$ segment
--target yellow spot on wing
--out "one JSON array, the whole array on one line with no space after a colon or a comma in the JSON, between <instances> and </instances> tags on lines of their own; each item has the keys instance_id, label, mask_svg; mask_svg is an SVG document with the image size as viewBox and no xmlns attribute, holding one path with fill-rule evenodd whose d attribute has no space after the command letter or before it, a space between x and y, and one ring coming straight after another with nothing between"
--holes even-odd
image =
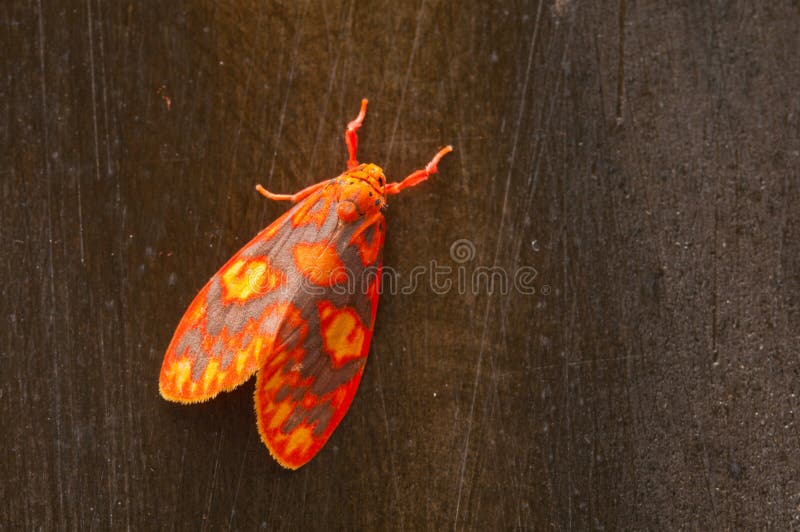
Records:
<instances>
[{"instance_id":1,"label":"yellow spot on wing","mask_svg":"<svg viewBox=\"0 0 800 532\"><path fill-rule=\"evenodd\" d=\"M167 375L172 381L176 392L180 393L180 391L184 385L190 378L192 363L190 359L186 357L174 361L167 371Z\"/></svg>"},{"instance_id":2,"label":"yellow spot on wing","mask_svg":"<svg viewBox=\"0 0 800 532\"><path fill-rule=\"evenodd\" d=\"M265 384L263 388L266 393L272 398L277 393L281 386L285 382L285 378L281 375L281 371L276 371L269 379Z\"/></svg>"},{"instance_id":3,"label":"yellow spot on wing","mask_svg":"<svg viewBox=\"0 0 800 532\"><path fill-rule=\"evenodd\" d=\"M272 268L265 257L251 259L241 258L228 267L222 274L222 283L225 289L225 300L245 301L254 296L266 294L282 284L285 280L283 273Z\"/></svg>"},{"instance_id":4,"label":"yellow spot on wing","mask_svg":"<svg viewBox=\"0 0 800 532\"><path fill-rule=\"evenodd\" d=\"M284 455L290 455L299 450L301 454L305 454L314 442L313 434L311 428L308 426L303 424L294 429L290 434L288 440L285 445Z\"/></svg>"},{"instance_id":5,"label":"yellow spot on wing","mask_svg":"<svg viewBox=\"0 0 800 532\"><path fill-rule=\"evenodd\" d=\"M285 401L278 405L270 417L268 429L275 430L281 426L291 413L293 409L292 403Z\"/></svg>"},{"instance_id":6,"label":"yellow spot on wing","mask_svg":"<svg viewBox=\"0 0 800 532\"><path fill-rule=\"evenodd\" d=\"M217 376L219 371L220 365L218 360L213 359L209 361L203 374L202 380L204 393L208 393L208 391L212 386L214 380ZM220 378L224 377L224 372L218 376L220 376Z\"/></svg>"},{"instance_id":7,"label":"yellow spot on wing","mask_svg":"<svg viewBox=\"0 0 800 532\"><path fill-rule=\"evenodd\" d=\"M364 343L367 335L367 331L354 311L348 308L339 309L327 302L322 302L319 307L321 322L321 332L325 349L336 364L340 365L352 359L361 357Z\"/></svg>"},{"instance_id":8,"label":"yellow spot on wing","mask_svg":"<svg viewBox=\"0 0 800 532\"><path fill-rule=\"evenodd\" d=\"M241 374L246 364L250 357L250 354L248 350L242 350L237 353L236 358L235 369L238 374Z\"/></svg>"},{"instance_id":9,"label":"yellow spot on wing","mask_svg":"<svg viewBox=\"0 0 800 532\"><path fill-rule=\"evenodd\" d=\"M189 310L191 314L188 319L188 322L194 324L199 323L202 319L207 313L207 308L205 304L200 303L196 305L195 304L194 308Z\"/></svg>"}]
</instances>

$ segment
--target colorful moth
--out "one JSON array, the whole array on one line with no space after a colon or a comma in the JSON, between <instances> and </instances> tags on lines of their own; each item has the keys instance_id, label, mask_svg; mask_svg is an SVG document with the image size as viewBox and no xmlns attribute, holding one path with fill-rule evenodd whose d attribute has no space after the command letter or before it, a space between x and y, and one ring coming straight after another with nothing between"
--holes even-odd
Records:
<instances>
[{"instance_id":1,"label":"colorful moth","mask_svg":"<svg viewBox=\"0 0 800 532\"><path fill-rule=\"evenodd\" d=\"M439 160L453 149L450 145L440 150L424 168L414 172L400 182L387 183L380 166L357 163L357 133L366 115L367 99L363 99L358 116L348 124L345 135L349 156L346 171L337 177L315 184L293 195L273 194L257 184L256 189L268 199L292 201L295 205L244 246L210 280L192 302L180 322L165 355L160 374L160 393L165 399L182 403L202 402L233 389L258 372L254 399L259 434L274 458L285 468L295 469L306 463L322 448L349 408L363 373L373 329L380 285L385 225L386 196L414 186L436 173Z\"/></svg>"}]
</instances>

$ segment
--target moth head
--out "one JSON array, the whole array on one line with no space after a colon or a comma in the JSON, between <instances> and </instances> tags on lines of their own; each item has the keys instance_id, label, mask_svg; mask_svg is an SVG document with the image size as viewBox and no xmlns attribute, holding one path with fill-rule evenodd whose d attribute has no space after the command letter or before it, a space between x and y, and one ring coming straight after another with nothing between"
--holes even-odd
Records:
<instances>
[{"instance_id":1,"label":"moth head","mask_svg":"<svg viewBox=\"0 0 800 532\"><path fill-rule=\"evenodd\" d=\"M342 184L353 183L352 179L364 182L369 185L381 196L383 196L386 182L383 170L377 165L370 163L365 163L348 170L339 177L337 181Z\"/></svg>"},{"instance_id":2,"label":"moth head","mask_svg":"<svg viewBox=\"0 0 800 532\"><path fill-rule=\"evenodd\" d=\"M385 195L386 180L382 169L375 164L365 163L351 168L334 180L337 191L337 197L338 201L337 212L342 221L351 222L368 213L384 209L386 204Z\"/></svg>"},{"instance_id":3,"label":"moth head","mask_svg":"<svg viewBox=\"0 0 800 532\"><path fill-rule=\"evenodd\" d=\"M360 170L358 177L370 184L382 197L384 194L386 180L382 169L378 165L370 163L359 165L356 169Z\"/></svg>"}]
</instances>

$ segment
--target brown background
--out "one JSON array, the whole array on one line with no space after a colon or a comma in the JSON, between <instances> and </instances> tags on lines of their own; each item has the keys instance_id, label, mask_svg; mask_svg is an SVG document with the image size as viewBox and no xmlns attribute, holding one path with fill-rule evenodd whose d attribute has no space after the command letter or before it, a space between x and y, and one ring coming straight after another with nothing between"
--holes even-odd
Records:
<instances>
[{"instance_id":1,"label":"brown background","mask_svg":"<svg viewBox=\"0 0 800 532\"><path fill-rule=\"evenodd\" d=\"M1 522L10 529L393 529L786 528L800 526L800 398L800 103L800 8L796 1L435 2L120 2L2 2L0 14L4 58L0 87L2 294L0 421L3 437ZM431 263L454 266L449 246L462 237L474 243L476 255L464 267L536 268L535 295L493 290L438 293L426 282L411 294L383 295L365 379L348 415L322 453L297 473L280 469L258 439L252 408L253 382L202 406L182 407L161 400L156 385L163 352L184 309L201 286L233 252L286 208L257 196L254 183L288 193L340 172L346 159L341 132L363 96L372 101L361 139L361 160L380 163L391 178L403 177L448 142L456 146L434 180L392 199L385 262L404 274Z\"/></svg>"}]
</instances>

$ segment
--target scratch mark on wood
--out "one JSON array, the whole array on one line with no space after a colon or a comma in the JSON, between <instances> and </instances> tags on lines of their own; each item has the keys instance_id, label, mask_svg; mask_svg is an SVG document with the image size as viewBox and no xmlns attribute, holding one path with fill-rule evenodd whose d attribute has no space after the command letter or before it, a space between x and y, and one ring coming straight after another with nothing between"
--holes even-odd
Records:
<instances>
[{"instance_id":1,"label":"scratch mark on wood","mask_svg":"<svg viewBox=\"0 0 800 532\"><path fill-rule=\"evenodd\" d=\"M302 22L305 18L306 10L308 3L303 8L297 31L292 48L290 60L290 69L288 79L287 86L275 139L275 144L270 168L267 179L267 184L271 183L272 178L274 171L278 151L289 98L292 92L291 90L297 64L297 58L302 32L303 25Z\"/></svg>"},{"instance_id":2,"label":"scratch mark on wood","mask_svg":"<svg viewBox=\"0 0 800 532\"><path fill-rule=\"evenodd\" d=\"M252 423L249 426L245 448L243 452L235 487L227 529L232 531L233 527L233 522L236 511L236 506L242 482L245 464L249 453L251 438L253 433L252 428Z\"/></svg>"},{"instance_id":3,"label":"scratch mark on wood","mask_svg":"<svg viewBox=\"0 0 800 532\"><path fill-rule=\"evenodd\" d=\"M417 13L417 18L414 39L408 61L403 83L399 102L396 108L396 112L395 119L390 137L386 155L384 159L387 163L390 159L392 151L396 133L399 123L406 95L408 84L413 62L416 55L421 37L422 16L425 5L425 0L423 0Z\"/></svg>"},{"instance_id":4,"label":"scratch mark on wood","mask_svg":"<svg viewBox=\"0 0 800 532\"><path fill-rule=\"evenodd\" d=\"M188 447L188 433L184 432L181 448L182 448L178 471L178 480L174 487L175 495L175 499L173 503L174 507L178 507L183 491L183 481L185 466L186 450ZM174 530L177 528L174 520L171 529ZM177 515L176 511L173 515Z\"/></svg>"},{"instance_id":5,"label":"scratch mark on wood","mask_svg":"<svg viewBox=\"0 0 800 532\"><path fill-rule=\"evenodd\" d=\"M525 74L522 88L521 99L507 177L500 223L498 229L497 243L494 256L493 264L497 263L502 243L501 237L505 220L511 180L518 143L527 96L527 92L541 16L543 2L539 2L536 19L531 38ZM468 415L464 446L462 454L457 497L453 526L457 528L463 493L466 466L477 398L489 319L492 303L491 296L487 301L483 319L483 326L478 356L476 361L475 378L473 383L472 398Z\"/></svg>"},{"instance_id":6,"label":"scratch mark on wood","mask_svg":"<svg viewBox=\"0 0 800 532\"><path fill-rule=\"evenodd\" d=\"M101 85L102 93L103 113L106 160L106 172L107 176L114 175L114 165L112 160L111 149L112 143L110 137L107 86L108 86L105 65L105 51L102 21L97 30L100 63ZM117 176L116 185L116 201L119 206L121 199L120 182ZM102 3L98 3L96 11L96 18L101 21L103 20L102 7Z\"/></svg>"},{"instance_id":7,"label":"scratch mark on wood","mask_svg":"<svg viewBox=\"0 0 800 532\"><path fill-rule=\"evenodd\" d=\"M48 246L48 263L50 307L47 323L48 332L54 337L56 302L53 245L51 171L49 156L48 120L49 116L47 101L47 75L45 57L46 41L44 27L44 17L41 0L37 0L39 41L39 55L42 98L41 96L42 116L43 154L45 177L47 184L47 224ZM53 519L61 521L59 528L66 529L67 525L64 514L64 490L61 449L62 431L60 409L61 402L60 389L60 356L58 342L52 341L52 347L54 352L52 357L54 382L53 391L54 418L56 430L55 460L56 486L58 497L58 515Z\"/></svg>"},{"instance_id":8,"label":"scratch mark on wood","mask_svg":"<svg viewBox=\"0 0 800 532\"><path fill-rule=\"evenodd\" d=\"M623 111L624 89L624 60L625 30L626 8L626 0L620 0L619 19L619 31L618 68L617 91L616 121L618 126L623 125Z\"/></svg>"},{"instance_id":9,"label":"scratch mark on wood","mask_svg":"<svg viewBox=\"0 0 800 532\"><path fill-rule=\"evenodd\" d=\"M547 143L539 141L538 146L534 145L534 149L531 150L530 160L528 163L529 167L533 167L533 171L529 180L529 184L524 205L530 205L537 189L537 185L539 181L541 166L546 154ZM550 107L542 124L542 130L547 131L550 129L556 109L557 98L551 99ZM564 48L560 60L560 64L565 64L567 60L567 53L570 49L574 33L574 23L569 25L569 29ZM525 223L525 219L520 219L512 228L512 234L516 234L520 232ZM513 252L512 257L519 259L523 244L523 240L519 240ZM561 89L561 84L564 76L558 76L555 81L555 85L552 94L558 94ZM506 310L510 304L510 300L506 300L503 309ZM566 176L567 168L566 161L564 161L564 170Z\"/></svg>"},{"instance_id":10,"label":"scratch mark on wood","mask_svg":"<svg viewBox=\"0 0 800 532\"><path fill-rule=\"evenodd\" d=\"M335 83L338 77L338 71L339 65L347 47L347 41L346 36L351 34L352 30L353 11L356 3L351 3L341 34L341 45L336 53L335 57L331 66L329 80L326 89L324 103L320 112L320 117L311 152L308 165L308 169L315 170L316 159L319 145L323 136L323 131L328 108Z\"/></svg>"},{"instance_id":11,"label":"scratch mark on wood","mask_svg":"<svg viewBox=\"0 0 800 532\"><path fill-rule=\"evenodd\" d=\"M603 82L603 75L597 75L600 106L600 109L604 124L606 119L606 100ZM602 62L600 46L598 40L598 33L596 30L593 34L593 39L595 50L596 66L598 74L604 72L602 65Z\"/></svg>"},{"instance_id":12,"label":"scratch mark on wood","mask_svg":"<svg viewBox=\"0 0 800 532\"><path fill-rule=\"evenodd\" d=\"M95 164L95 170L96 180L99 182L101 178L100 173L99 136L97 114L97 87L95 70L93 24L91 0L87 0L86 4L87 8L87 24L89 48L89 56L91 87L92 109L93 133ZM80 251L81 263L84 263L84 244L81 199L80 174L78 174L77 180L78 214L80 241Z\"/></svg>"},{"instance_id":13,"label":"scratch mark on wood","mask_svg":"<svg viewBox=\"0 0 800 532\"><path fill-rule=\"evenodd\" d=\"M718 327L718 251L718 220L719 216L718 211L717 202L715 202L714 215L714 226L712 248L712 310L712 363L716 363L718 360L717 339Z\"/></svg>"},{"instance_id":14,"label":"scratch mark on wood","mask_svg":"<svg viewBox=\"0 0 800 532\"><path fill-rule=\"evenodd\" d=\"M214 455L214 463L211 481L209 484L208 493L204 514L201 517L202 522L201 531L207 530L213 501L215 488L218 475L219 467L221 460L221 445L223 437L223 430L220 430Z\"/></svg>"},{"instance_id":15,"label":"scratch mark on wood","mask_svg":"<svg viewBox=\"0 0 800 532\"><path fill-rule=\"evenodd\" d=\"M570 287L568 238L566 225L562 225L563 234L561 238L562 250L563 283L562 290L564 308L570 308L569 325L562 330L564 350L563 379L563 403L561 417L566 435L565 451L568 456L573 454L572 437L572 420L570 411L569 360L571 351L570 346L574 344L573 334L578 312L576 300L574 296L570 305ZM567 497L567 524L566 529L573 530L573 497ZM568 460L566 466L567 485L569 493L573 493L574 488L573 484L572 465ZM563 186L561 190L562 195L561 202L564 218L566 214L566 192Z\"/></svg>"},{"instance_id":16,"label":"scratch mark on wood","mask_svg":"<svg viewBox=\"0 0 800 532\"><path fill-rule=\"evenodd\" d=\"M374 364L378 387L378 392L380 399L389 451L389 461L392 482L395 493L395 499L398 503L400 499L400 492L397 480L397 476L391 435L388 420L388 413L386 408L385 397L380 368L380 364ZM400 520L398 530L404 530L403 513L398 511L398 516Z\"/></svg>"}]
</instances>

